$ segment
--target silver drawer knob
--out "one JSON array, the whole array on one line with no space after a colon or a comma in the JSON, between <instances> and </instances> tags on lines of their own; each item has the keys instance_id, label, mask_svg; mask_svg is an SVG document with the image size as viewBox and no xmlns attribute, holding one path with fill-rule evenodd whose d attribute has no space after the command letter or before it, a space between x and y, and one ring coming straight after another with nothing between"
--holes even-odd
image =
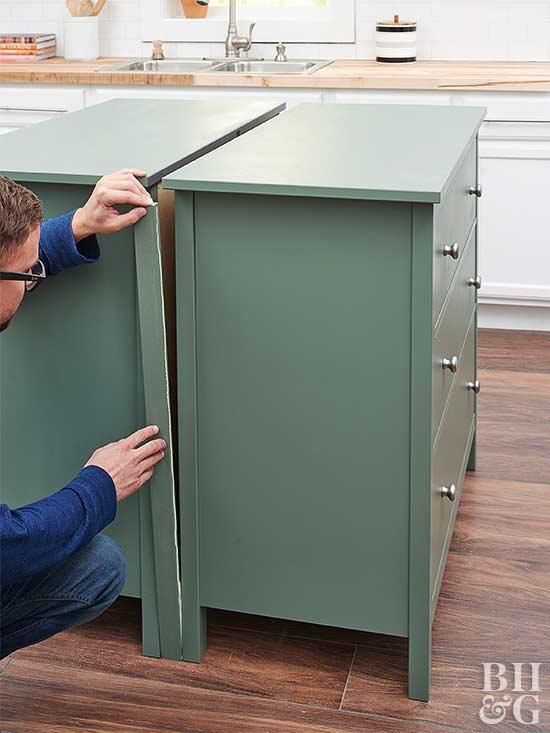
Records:
<instances>
[{"instance_id":1,"label":"silver drawer knob","mask_svg":"<svg viewBox=\"0 0 550 733\"><path fill-rule=\"evenodd\" d=\"M457 372L458 364L458 359L455 355L449 359L446 357L442 359L442 369L449 369L453 374Z\"/></svg>"},{"instance_id":2,"label":"silver drawer knob","mask_svg":"<svg viewBox=\"0 0 550 733\"><path fill-rule=\"evenodd\" d=\"M482 281L480 276L475 276L477 277L471 277L468 282L468 285L474 287L478 290L480 289L482 285Z\"/></svg>"},{"instance_id":3,"label":"silver drawer knob","mask_svg":"<svg viewBox=\"0 0 550 733\"><path fill-rule=\"evenodd\" d=\"M474 392L475 394L479 394L480 392L481 387L479 379L474 381L471 381L467 383L467 389Z\"/></svg>"},{"instance_id":4,"label":"silver drawer knob","mask_svg":"<svg viewBox=\"0 0 550 733\"><path fill-rule=\"evenodd\" d=\"M452 259L457 260L459 256L459 246L456 242L452 244L444 246L444 256L450 256Z\"/></svg>"},{"instance_id":5,"label":"silver drawer knob","mask_svg":"<svg viewBox=\"0 0 550 733\"><path fill-rule=\"evenodd\" d=\"M482 196L482 187L479 183L478 185L470 187L469 192L470 195L474 195L479 198Z\"/></svg>"},{"instance_id":6,"label":"silver drawer knob","mask_svg":"<svg viewBox=\"0 0 550 733\"><path fill-rule=\"evenodd\" d=\"M453 502L454 502L456 498L457 490L456 485L452 484L449 487L445 486L441 487L441 496L446 498Z\"/></svg>"}]
</instances>

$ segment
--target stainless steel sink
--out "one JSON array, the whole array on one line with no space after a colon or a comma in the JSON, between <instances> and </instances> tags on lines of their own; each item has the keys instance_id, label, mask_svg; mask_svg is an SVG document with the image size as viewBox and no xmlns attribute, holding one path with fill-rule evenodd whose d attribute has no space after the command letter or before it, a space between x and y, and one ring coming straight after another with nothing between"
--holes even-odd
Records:
<instances>
[{"instance_id":1,"label":"stainless steel sink","mask_svg":"<svg viewBox=\"0 0 550 733\"><path fill-rule=\"evenodd\" d=\"M332 63L331 61L299 60L281 62L247 59L214 60L186 59L179 59L155 61L148 59L135 59L108 67L97 69L97 73L116 72L171 73L207 73L211 72L257 74L311 74Z\"/></svg>"},{"instance_id":2,"label":"stainless steel sink","mask_svg":"<svg viewBox=\"0 0 550 733\"><path fill-rule=\"evenodd\" d=\"M220 61L214 61L195 59L169 59L158 61L147 59L135 59L135 60L114 65L109 67L98 69L98 73L120 71L154 73L201 73L209 70L214 66L219 65Z\"/></svg>"},{"instance_id":3,"label":"stainless steel sink","mask_svg":"<svg viewBox=\"0 0 550 733\"><path fill-rule=\"evenodd\" d=\"M243 59L236 59L227 61L208 70L210 72L217 73L221 72L228 73L261 74L311 74L333 62L329 61L301 60L282 61L280 62L270 61L254 61Z\"/></svg>"}]
</instances>

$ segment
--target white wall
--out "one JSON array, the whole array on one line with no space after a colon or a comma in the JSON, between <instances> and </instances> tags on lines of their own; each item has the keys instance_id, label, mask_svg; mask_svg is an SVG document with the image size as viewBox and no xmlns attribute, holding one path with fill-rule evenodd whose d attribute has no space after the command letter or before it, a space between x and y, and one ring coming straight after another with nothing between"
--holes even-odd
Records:
<instances>
[{"instance_id":1,"label":"white wall","mask_svg":"<svg viewBox=\"0 0 550 733\"><path fill-rule=\"evenodd\" d=\"M550 0L400 0L394 3L383 0L357 0L356 44L308 45L292 45L291 56L370 58L374 56L374 21L400 13L402 18L418 20L419 26L419 59L550 60ZM109 0L101 16L101 55L132 56L148 53L148 48L143 49L139 36L140 0ZM64 0L0 0L0 27L5 31L30 30L56 32L62 49L62 20L67 13ZM169 55L219 55L222 46L214 44L170 44ZM273 49L259 46L255 52L270 56Z\"/></svg>"}]
</instances>

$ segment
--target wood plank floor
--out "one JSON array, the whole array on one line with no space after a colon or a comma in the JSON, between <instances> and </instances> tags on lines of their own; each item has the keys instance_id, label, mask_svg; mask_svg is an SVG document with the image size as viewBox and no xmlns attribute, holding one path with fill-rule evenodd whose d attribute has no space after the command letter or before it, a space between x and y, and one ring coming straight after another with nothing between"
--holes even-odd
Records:
<instances>
[{"instance_id":1,"label":"wood plank floor","mask_svg":"<svg viewBox=\"0 0 550 733\"><path fill-rule=\"evenodd\" d=\"M480 331L479 468L466 481L433 630L433 692L430 704L407 700L407 653L406 640L224 612L209 613L209 646L203 665L148 659L140 655L140 602L122 598L97 621L21 651L0 663L0 732L73 733L80 730L101 733L147 733L166 731L197 733L287 733L426 733L529 730L550 731L550 333ZM531 703L523 710L527 722L532 707L542 709L539 725L523 725L509 716L496 726L481 723L482 662L499 662L511 668L513 662L542 662L539 704Z\"/></svg>"}]
</instances>

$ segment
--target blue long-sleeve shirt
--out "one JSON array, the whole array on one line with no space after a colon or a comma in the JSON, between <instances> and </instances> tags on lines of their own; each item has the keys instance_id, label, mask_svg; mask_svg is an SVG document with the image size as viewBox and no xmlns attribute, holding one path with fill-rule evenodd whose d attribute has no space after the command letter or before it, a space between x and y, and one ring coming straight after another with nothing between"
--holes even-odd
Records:
<instances>
[{"instance_id":1,"label":"blue long-sleeve shirt","mask_svg":"<svg viewBox=\"0 0 550 733\"><path fill-rule=\"evenodd\" d=\"M61 562L89 543L97 534L115 518L117 504L114 484L108 473L98 466L88 466L63 488L50 496L18 509L10 509L6 504L0 504L0 588L27 578ZM100 254L96 236L89 237L76 244L71 227L74 212L43 222L39 246L39 255L49 276L71 267L96 261Z\"/></svg>"}]
</instances>

